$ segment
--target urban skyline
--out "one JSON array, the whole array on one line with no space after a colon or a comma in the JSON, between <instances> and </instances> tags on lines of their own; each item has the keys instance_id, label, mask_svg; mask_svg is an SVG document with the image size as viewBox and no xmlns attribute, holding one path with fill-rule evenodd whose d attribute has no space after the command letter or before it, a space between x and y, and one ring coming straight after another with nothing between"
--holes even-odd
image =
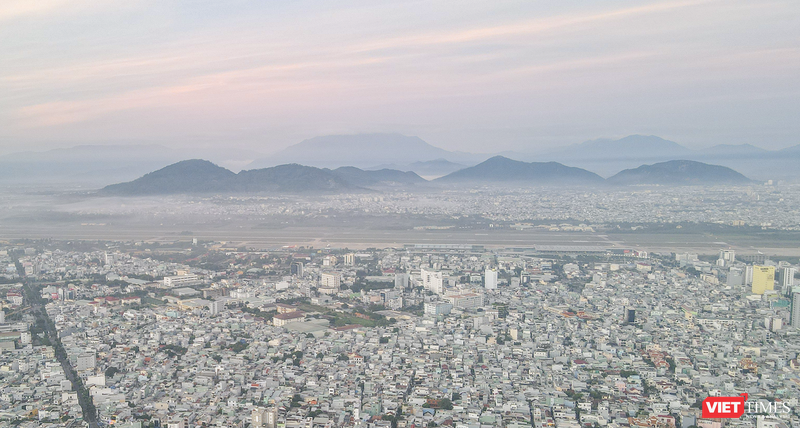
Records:
<instances>
[{"instance_id":1,"label":"urban skyline","mask_svg":"<svg viewBox=\"0 0 800 428\"><path fill-rule=\"evenodd\" d=\"M800 2L788 0L442 1L344 1L0 0L0 366L0 428L800 428L800 39Z\"/></svg>"}]
</instances>

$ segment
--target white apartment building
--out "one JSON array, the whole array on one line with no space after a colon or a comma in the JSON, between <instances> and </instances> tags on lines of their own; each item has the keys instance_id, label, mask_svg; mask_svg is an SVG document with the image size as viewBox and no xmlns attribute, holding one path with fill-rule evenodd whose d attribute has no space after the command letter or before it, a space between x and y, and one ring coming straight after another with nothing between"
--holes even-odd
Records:
<instances>
[{"instance_id":1,"label":"white apartment building","mask_svg":"<svg viewBox=\"0 0 800 428\"><path fill-rule=\"evenodd\" d=\"M422 283L424 288L433 292L437 294L441 294L444 292L443 277L442 272L433 271L429 271L425 269L421 269L421 277Z\"/></svg>"},{"instance_id":2,"label":"white apartment building","mask_svg":"<svg viewBox=\"0 0 800 428\"><path fill-rule=\"evenodd\" d=\"M321 289L332 289L338 291L341 285L341 275L336 272L332 273L322 273L319 284Z\"/></svg>"},{"instance_id":3,"label":"white apartment building","mask_svg":"<svg viewBox=\"0 0 800 428\"><path fill-rule=\"evenodd\" d=\"M493 290L497 289L498 283L498 273L496 269L492 269L487 267L485 270L484 281L485 288L488 290Z\"/></svg>"}]
</instances>

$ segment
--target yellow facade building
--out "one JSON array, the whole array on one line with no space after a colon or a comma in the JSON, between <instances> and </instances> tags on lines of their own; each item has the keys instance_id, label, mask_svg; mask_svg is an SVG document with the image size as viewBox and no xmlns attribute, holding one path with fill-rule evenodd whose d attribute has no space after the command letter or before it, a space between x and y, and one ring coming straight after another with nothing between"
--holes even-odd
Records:
<instances>
[{"instance_id":1,"label":"yellow facade building","mask_svg":"<svg viewBox=\"0 0 800 428\"><path fill-rule=\"evenodd\" d=\"M773 266L753 266L752 294L763 295L766 291L770 291L774 289L775 267Z\"/></svg>"}]
</instances>

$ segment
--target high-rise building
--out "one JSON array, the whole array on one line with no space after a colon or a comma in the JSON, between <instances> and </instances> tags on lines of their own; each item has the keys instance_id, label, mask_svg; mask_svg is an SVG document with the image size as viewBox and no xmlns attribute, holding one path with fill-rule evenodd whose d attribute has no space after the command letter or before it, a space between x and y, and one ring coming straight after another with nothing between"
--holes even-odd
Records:
<instances>
[{"instance_id":1,"label":"high-rise building","mask_svg":"<svg viewBox=\"0 0 800 428\"><path fill-rule=\"evenodd\" d=\"M779 277L780 285L789 293L794 285L794 277L797 270L793 267L785 267L781 268Z\"/></svg>"},{"instance_id":2,"label":"high-rise building","mask_svg":"<svg viewBox=\"0 0 800 428\"><path fill-rule=\"evenodd\" d=\"M767 317L765 320L765 326L769 331L774 332L781 330L782 326L782 318L778 317Z\"/></svg>"},{"instance_id":3,"label":"high-rise building","mask_svg":"<svg viewBox=\"0 0 800 428\"><path fill-rule=\"evenodd\" d=\"M727 277L727 285L733 287L743 286L744 281L744 277L742 269L733 267L729 271Z\"/></svg>"},{"instance_id":4,"label":"high-rise building","mask_svg":"<svg viewBox=\"0 0 800 428\"><path fill-rule=\"evenodd\" d=\"M484 280L485 288L488 290L492 290L497 289L498 283L498 273L496 269L486 268L485 273Z\"/></svg>"},{"instance_id":5,"label":"high-rise building","mask_svg":"<svg viewBox=\"0 0 800 428\"><path fill-rule=\"evenodd\" d=\"M355 254L351 253L349 253L344 255L344 264L348 266L354 266L355 264Z\"/></svg>"},{"instance_id":6,"label":"high-rise building","mask_svg":"<svg viewBox=\"0 0 800 428\"><path fill-rule=\"evenodd\" d=\"M290 274L294 276L302 277L304 272L304 266L302 262L297 261L290 264Z\"/></svg>"},{"instance_id":7,"label":"high-rise building","mask_svg":"<svg viewBox=\"0 0 800 428\"><path fill-rule=\"evenodd\" d=\"M395 276L395 288L397 288L404 289L409 287L409 278L408 274L404 273L397 273Z\"/></svg>"},{"instance_id":8,"label":"high-rise building","mask_svg":"<svg viewBox=\"0 0 800 428\"><path fill-rule=\"evenodd\" d=\"M266 419L265 424L265 428L274 428L277 426L277 422L278 412L276 408L269 408L265 413Z\"/></svg>"},{"instance_id":9,"label":"high-rise building","mask_svg":"<svg viewBox=\"0 0 800 428\"><path fill-rule=\"evenodd\" d=\"M433 292L437 294L443 294L444 290L443 279L442 273L434 271L429 271L425 269L421 269L421 278L424 288Z\"/></svg>"},{"instance_id":10,"label":"high-rise building","mask_svg":"<svg viewBox=\"0 0 800 428\"><path fill-rule=\"evenodd\" d=\"M332 273L322 273L320 280L320 288L325 289L332 289L338 291L341 285L341 275L336 272Z\"/></svg>"},{"instance_id":11,"label":"high-rise building","mask_svg":"<svg viewBox=\"0 0 800 428\"><path fill-rule=\"evenodd\" d=\"M623 322L626 324L631 324L635 323L635 309L626 307L624 310Z\"/></svg>"},{"instance_id":12,"label":"high-rise building","mask_svg":"<svg viewBox=\"0 0 800 428\"><path fill-rule=\"evenodd\" d=\"M752 285L753 279L753 274L754 268L752 265L748 265L745 269L744 281L745 281L744 285Z\"/></svg>"},{"instance_id":13,"label":"high-rise building","mask_svg":"<svg viewBox=\"0 0 800 428\"><path fill-rule=\"evenodd\" d=\"M721 266L726 266L732 264L735 260L735 251L733 250L720 250L719 257L718 261L719 260L723 261L722 262Z\"/></svg>"},{"instance_id":14,"label":"high-rise building","mask_svg":"<svg viewBox=\"0 0 800 428\"><path fill-rule=\"evenodd\" d=\"M752 288L751 290L753 294L763 295L767 291L774 290L775 266L757 266L753 266L753 277Z\"/></svg>"},{"instance_id":15,"label":"high-rise building","mask_svg":"<svg viewBox=\"0 0 800 428\"><path fill-rule=\"evenodd\" d=\"M251 427L256 428L264 428L264 419L265 419L264 415L265 409L256 407L251 410Z\"/></svg>"},{"instance_id":16,"label":"high-rise building","mask_svg":"<svg viewBox=\"0 0 800 428\"><path fill-rule=\"evenodd\" d=\"M219 300L213 300L209 305L209 312L211 316L219 314L224 306L224 305L223 301Z\"/></svg>"},{"instance_id":17,"label":"high-rise building","mask_svg":"<svg viewBox=\"0 0 800 428\"><path fill-rule=\"evenodd\" d=\"M273 408L267 409L256 407L251 411L251 426L254 428L275 428L277 420L277 410Z\"/></svg>"},{"instance_id":18,"label":"high-rise building","mask_svg":"<svg viewBox=\"0 0 800 428\"><path fill-rule=\"evenodd\" d=\"M794 328L800 328L800 288L795 288L791 295L791 303L790 322L790 326Z\"/></svg>"}]
</instances>

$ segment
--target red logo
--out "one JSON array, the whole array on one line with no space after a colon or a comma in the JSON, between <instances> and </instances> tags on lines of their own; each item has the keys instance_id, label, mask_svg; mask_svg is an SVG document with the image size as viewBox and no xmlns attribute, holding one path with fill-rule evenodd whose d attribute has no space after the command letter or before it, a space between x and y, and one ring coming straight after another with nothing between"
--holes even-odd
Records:
<instances>
[{"instance_id":1,"label":"red logo","mask_svg":"<svg viewBox=\"0 0 800 428\"><path fill-rule=\"evenodd\" d=\"M749 395L745 393L737 397L708 397L702 401L702 418L740 418L745 412L745 402Z\"/></svg>"}]
</instances>

